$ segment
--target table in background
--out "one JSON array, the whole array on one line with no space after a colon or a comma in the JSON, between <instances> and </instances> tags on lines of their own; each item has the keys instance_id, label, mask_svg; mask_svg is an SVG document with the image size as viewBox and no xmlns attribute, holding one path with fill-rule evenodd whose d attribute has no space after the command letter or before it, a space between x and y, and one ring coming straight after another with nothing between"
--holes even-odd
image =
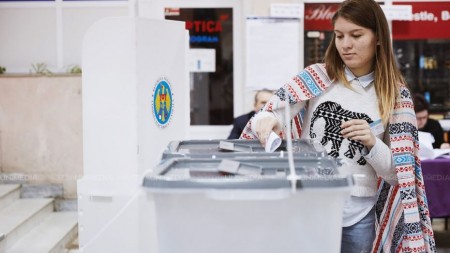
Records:
<instances>
[{"instance_id":1,"label":"table in background","mask_svg":"<svg viewBox=\"0 0 450 253\"><path fill-rule=\"evenodd\" d=\"M441 119L443 120L439 120L439 122L444 131L449 131L450 129L450 119Z\"/></svg>"},{"instance_id":2,"label":"table in background","mask_svg":"<svg viewBox=\"0 0 450 253\"><path fill-rule=\"evenodd\" d=\"M438 159L423 160L421 164L422 164L422 171L425 183L425 188L427 196L430 213L431 218L445 218L445 229L448 230L448 219L450 216L450 159L446 158L436 158Z\"/></svg>"}]
</instances>

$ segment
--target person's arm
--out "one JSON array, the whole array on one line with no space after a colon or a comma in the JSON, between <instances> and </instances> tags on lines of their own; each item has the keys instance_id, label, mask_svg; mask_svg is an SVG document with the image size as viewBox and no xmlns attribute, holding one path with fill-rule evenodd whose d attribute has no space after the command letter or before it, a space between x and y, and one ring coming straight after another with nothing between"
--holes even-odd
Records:
<instances>
[{"instance_id":1,"label":"person's arm","mask_svg":"<svg viewBox=\"0 0 450 253\"><path fill-rule=\"evenodd\" d=\"M286 103L280 99L277 95L273 95L268 104L271 103L272 107L268 110L265 108L254 116L251 121L251 130L255 133L260 141L264 146L267 139L272 131L281 136L285 136L286 124L289 124L294 117L299 113L306 103L306 101L299 101L295 103L288 105L290 112L289 119L285 119L285 115Z\"/></svg>"},{"instance_id":2,"label":"person's arm","mask_svg":"<svg viewBox=\"0 0 450 253\"><path fill-rule=\"evenodd\" d=\"M264 113L250 121L242 133L241 138L250 139L259 139L262 144L264 144L271 131L281 134L285 136L283 132L287 123L290 123L293 118L297 116L300 111L309 99L320 95L325 89L331 85L331 82L326 75L326 71L323 64L314 64L306 68L297 75L286 82L284 86L277 90L267 104L263 107L262 112L257 114ZM284 119L284 109L289 105L291 113L289 119Z\"/></svg>"},{"instance_id":3,"label":"person's arm","mask_svg":"<svg viewBox=\"0 0 450 253\"><path fill-rule=\"evenodd\" d=\"M238 129L237 124L236 126L236 121L234 121L233 127L228 137L226 138L229 139L238 139L240 136L242 132L242 130Z\"/></svg>"},{"instance_id":4,"label":"person's arm","mask_svg":"<svg viewBox=\"0 0 450 253\"><path fill-rule=\"evenodd\" d=\"M234 119L233 123L233 127L227 139L239 139L243 130L250 119L253 117L254 113L255 112L250 112L250 113L242 115Z\"/></svg>"},{"instance_id":5,"label":"person's arm","mask_svg":"<svg viewBox=\"0 0 450 253\"><path fill-rule=\"evenodd\" d=\"M376 174L382 178L391 185L398 185L398 180L396 172L394 165L392 154L390 147L383 142L383 141L376 137L376 142L368 154L365 154L364 157L369 164L373 167L376 172Z\"/></svg>"},{"instance_id":6,"label":"person's arm","mask_svg":"<svg viewBox=\"0 0 450 253\"><path fill-rule=\"evenodd\" d=\"M341 123L342 132L343 137L358 141L363 144L366 148L362 153L367 162L373 167L376 172L376 174L386 180L389 184L394 185L398 184L398 180L397 178L391 151L389 146L390 142L389 140L388 131L386 130L383 136L383 140L379 139L372 131L367 121L358 119L354 119Z\"/></svg>"},{"instance_id":7,"label":"person's arm","mask_svg":"<svg viewBox=\"0 0 450 253\"><path fill-rule=\"evenodd\" d=\"M444 132L439 122L435 120L431 119L427 119L430 124L430 131L432 134L435 140L435 141L433 144L433 148L441 148L441 146L444 142Z\"/></svg>"}]
</instances>

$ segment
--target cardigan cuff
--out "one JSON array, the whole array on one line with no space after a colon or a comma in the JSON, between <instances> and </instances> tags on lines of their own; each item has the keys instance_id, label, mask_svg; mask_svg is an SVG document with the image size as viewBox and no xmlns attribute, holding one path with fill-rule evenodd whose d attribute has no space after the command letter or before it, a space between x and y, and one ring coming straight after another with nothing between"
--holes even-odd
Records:
<instances>
[{"instance_id":1,"label":"cardigan cuff","mask_svg":"<svg viewBox=\"0 0 450 253\"><path fill-rule=\"evenodd\" d=\"M378 176L382 177L385 180L391 185L398 185L398 180L394 166L394 163L392 157L392 153L389 147L378 138L376 138L376 142L375 144L367 155L364 155L364 157L369 164L373 167L376 172Z\"/></svg>"}]
</instances>

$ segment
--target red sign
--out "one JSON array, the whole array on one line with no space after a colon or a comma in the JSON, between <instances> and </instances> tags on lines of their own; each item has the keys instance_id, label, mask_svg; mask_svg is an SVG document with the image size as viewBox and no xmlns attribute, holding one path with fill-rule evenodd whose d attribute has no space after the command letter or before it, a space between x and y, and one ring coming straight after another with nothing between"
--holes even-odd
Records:
<instances>
[{"instance_id":1,"label":"red sign","mask_svg":"<svg viewBox=\"0 0 450 253\"><path fill-rule=\"evenodd\" d=\"M392 27L393 39L400 40L425 39L450 39L450 1L444 2L430 2L427 1L423 2L398 2L392 4L405 5L412 5L413 19L412 21L392 21Z\"/></svg>"},{"instance_id":2,"label":"red sign","mask_svg":"<svg viewBox=\"0 0 450 253\"><path fill-rule=\"evenodd\" d=\"M316 30L321 31L332 31L333 27L331 21L332 17L339 7L340 3L305 3L305 18L304 16L305 23L305 31L312 31Z\"/></svg>"}]
</instances>

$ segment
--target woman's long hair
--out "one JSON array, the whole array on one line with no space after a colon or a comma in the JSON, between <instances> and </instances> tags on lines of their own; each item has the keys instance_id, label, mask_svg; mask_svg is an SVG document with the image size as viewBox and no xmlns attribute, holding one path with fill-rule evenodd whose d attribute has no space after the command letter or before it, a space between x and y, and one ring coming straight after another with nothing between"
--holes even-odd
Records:
<instances>
[{"instance_id":1,"label":"woman's long hair","mask_svg":"<svg viewBox=\"0 0 450 253\"><path fill-rule=\"evenodd\" d=\"M383 11L379 5L373 0L346 0L341 5L339 9L334 15L332 19L333 26L339 17L341 17L359 26L371 29L374 33L377 39L377 43L374 60L375 88L378 100L379 111L384 125L389 121L390 113L394 109L396 98L399 94L399 84L406 84L404 79L397 66L393 52L388 24ZM335 45L335 35L334 35L326 51L325 58L326 69L331 80L338 80L344 83L347 87L351 87L345 76L344 64Z\"/></svg>"}]
</instances>

